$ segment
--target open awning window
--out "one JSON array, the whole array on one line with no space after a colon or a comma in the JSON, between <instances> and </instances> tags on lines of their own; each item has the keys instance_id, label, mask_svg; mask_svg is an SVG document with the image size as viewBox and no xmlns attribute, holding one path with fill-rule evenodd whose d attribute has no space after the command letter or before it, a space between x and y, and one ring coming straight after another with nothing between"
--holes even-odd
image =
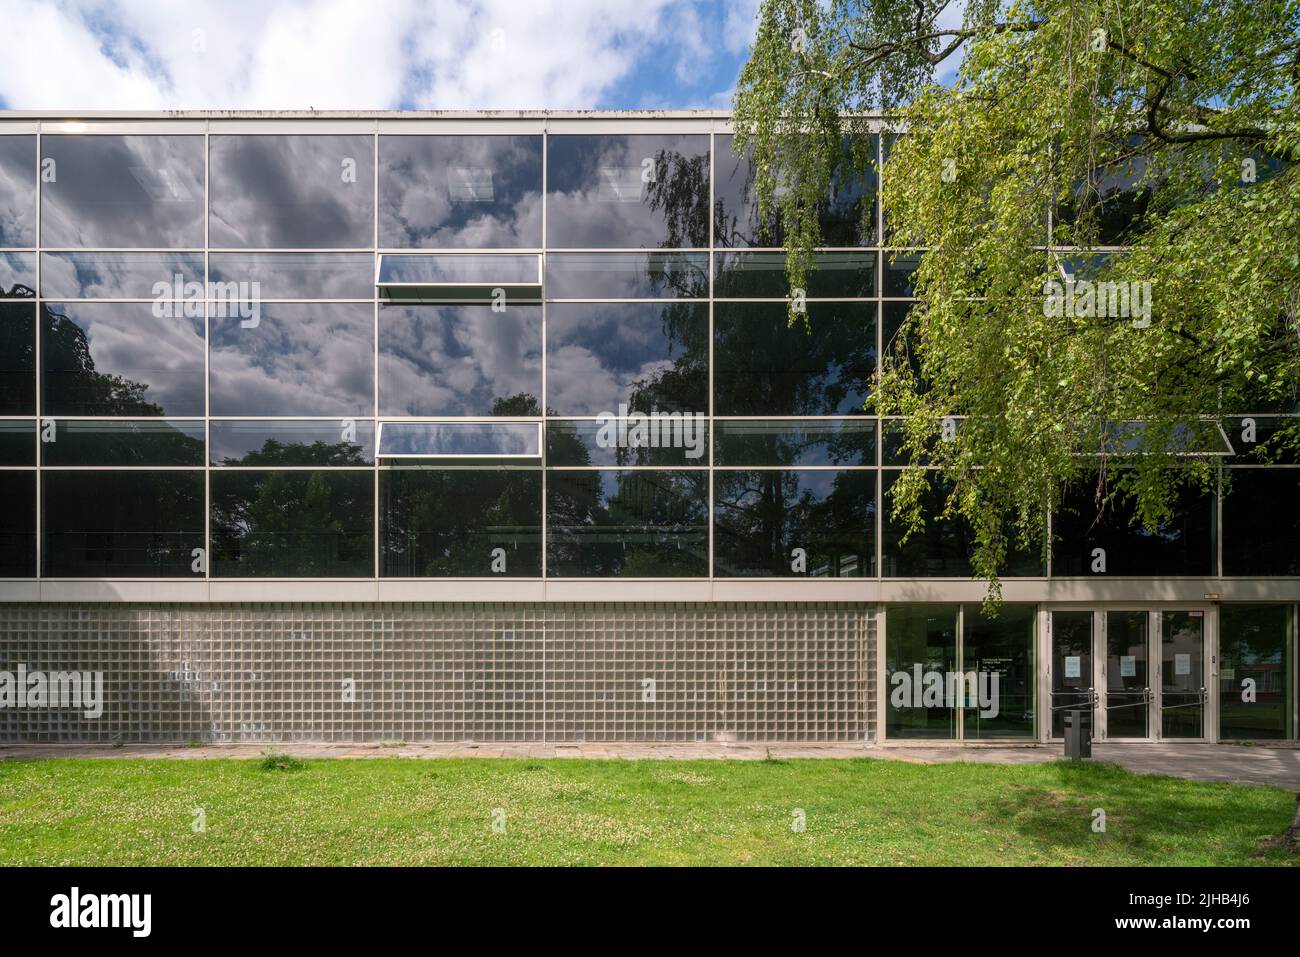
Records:
<instances>
[{"instance_id":1,"label":"open awning window","mask_svg":"<svg viewBox=\"0 0 1300 957\"><path fill-rule=\"evenodd\" d=\"M541 461L542 425L538 422L473 423L469 422L380 422L378 455L381 459L398 460L499 460L520 462Z\"/></svg>"},{"instance_id":2,"label":"open awning window","mask_svg":"<svg viewBox=\"0 0 1300 957\"><path fill-rule=\"evenodd\" d=\"M397 254L380 254L376 282L381 297L394 301L439 302L490 302L504 298L506 302L537 302L541 300L542 284L541 255L532 253L516 254L473 253Z\"/></svg>"},{"instance_id":3,"label":"open awning window","mask_svg":"<svg viewBox=\"0 0 1300 957\"><path fill-rule=\"evenodd\" d=\"M1161 426L1149 422L1131 421L1108 423L1090 440L1098 445L1094 454L1131 455L1162 449L1166 454L1195 457L1224 457L1236 454L1220 423L1209 420Z\"/></svg>"}]
</instances>

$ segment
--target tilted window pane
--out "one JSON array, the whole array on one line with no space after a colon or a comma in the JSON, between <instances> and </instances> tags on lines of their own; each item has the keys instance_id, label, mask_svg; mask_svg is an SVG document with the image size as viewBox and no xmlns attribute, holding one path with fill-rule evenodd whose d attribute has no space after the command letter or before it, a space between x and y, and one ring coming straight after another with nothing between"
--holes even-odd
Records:
<instances>
[{"instance_id":1,"label":"tilted window pane","mask_svg":"<svg viewBox=\"0 0 1300 957\"><path fill-rule=\"evenodd\" d=\"M1035 728L1035 667L1034 644L1036 610L1034 605L1003 604L996 619L985 617L978 606L966 605L964 618L965 626L961 666L965 712L963 716L963 740L999 738L1033 738Z\"/></svg>"},{"instance_id":2,"label":"tilted window pane","mask_svg":"<svg viewBox=\"0 0 1300 957\"><path fill-rule=\"evenodd\" d=\"M26 471L0 471L0 501L5 503L0 512L0 578L21 578L36 577L36 470Z\"/></svg>"},{"instance_id":3,"label":"tilted window pane","mask_svg":"<svg viewBox=\"0 0 1300 957\"><path fill-rule=\"evenodd\" d=\"M386 458L541 458L541 423L474 423L464 422L442 423L408 422L381 423L379 456Z\"/></svg>"},{"instance_id":4,"label":"tilted window pane","mask_svg":"<svg viewBox=\"0 0 1300 957\"><path fill-rule=\"evenodd\" d=\"M786 254L769 252L737 252L715 254L716 273L715 294L716 298L786 298L794 295L786 274ZM876 266L878 254L866 253L814 253L814 266L806 275L805 298L870 298L876 296Z\"/></svg>"},{"instance_id":5,"label":"tilted window pane","mask_svg":"<svg viewBox=\"0 0 1300 957\"><path fill-rule=\"evenodd\" d=\"M708 534L707 473L690 471L550 471L547 476L548 537L547 542L548 574L555 577L616 577L635 578L706 577L708 573Z\"/></svg>"},{"instance_id":6,"label":"tilted window pane","mask_svg":"<svg viewBox=\"0 0 1300 957\"><path fill-rule=\"evenodd\" d=\"M36 420L0 420L0 466L31 466L36 464Z\"/></svg>"},{"instance_id":7,"label":"tilted window pane","mask_svg":"<svg viewBox=\"0 0 1300 957\"><path fill-rule=\"evenodd\" d=\"M42 473L41 509L43 533L43 575L49 577L88 578L203 578L201 563L195 571L196 560L204 546L204 473L200 471L46 471Z\"/></svg>"},{"instance_id":8,"label":"tilted window pane","mask_svg":"<svg viewBox=\"0 0 1300 957\"><path fill-rule=\"evenodd\" d=\"M596 420L548 420L547 425L547 464L553 466L675 466L708 465L708 419L703 413L691 416L671 413L653 417L644 415Z\"/></svg>"},{"instance_id":9,"label":"tilted window pane","mask_svg":"<svg viewBox=\"0 0 1300 957\"><path fill-rule=\"evenodd\" d=\"M722 577L862 577L875 575L875 513L876 475L874 471L742 471L720 470L714 473L715 574Z\"/></svg>"},{"instance_id":10,"label":"tilted window pane","mask_svg":"<svg viewBox=\"0 0 1300 957\"><path fill-rule=\"evenodd\" d=\"M708 246L709 136L694 134L657 135L552 135L548 142L548 168L547 246L565 248L693 248Z\"/></svg>"},{"instance_id":11,"label":"tilted window pane","mask_svg":"<svg viewBox=\"0 0 1300 957\"><path fill-rule=\"evenodd\" d=\"M324 578L369 577L373 575L374 515L374 472L370 471L268 471L264 472L224 471L211 473L212 576L227 578Z\"/></svg>"},{"instance_id":12,"label":"tilted window pane","mask_svg":"<svg viewBox=\"0 0 1300 957\"><path fill-rule=\"evenodd\" d=\"M515 469L398 469L380 471L381 533L381 572L384 577L478 577L536 577L541 575L541 470Z\"/></svg>"},{"instance_id":13,"label":"tilted window pane","mask_svg":"<svg viewBox=\"0 0 1300 957\"><path fill-rule=\"evenodd\" d=\"M0 299L34 297L36 289L36 253L0 252Z\"/></svg>"},{"instance_id":14,"label":"tilted window pane","mask_svg":"<svg viewBox=\"0 0 1300 957\"><path fill-rule=\"evenodd\" d=\"M952 740L957 738L957 712L953 698L948 693L948 676L956 674L958 605L917 604L913 605L891 605L886 609L885 668L886 687L880 693L886 695L885 732L888 739L929 739Z\"/></svg>"},{"instance_id":15,"label":"tilted window pane","mask_svg":"<svg viewBox=\"0 0 1300 957\"><path fill-rule=\"evenodd\" d=\"M30 415L36 412L35 348L36 305L32 302L0 302L0 415Z\"/></svg>"},{"instance_id":16,"label":"tilted window pane","mask_svg":"<svg viewBox=\"0 0 1300 957\"><path fill-rule=\"evenodd\" d=\"M35 135L0 135L0 247L34 247L36 243L37 167Z\"/></svg>"},{"instance_id":17,"label":"tilted window pane","mask_svg":"<svg viewBox=\"0 0 1300 957\"><path fill-rule=\"evenodd\" d=\"M215 248L365 248L373 246L374 174L373 137L362 134L341 135L215 135L211 137L209 245Z\"/></svg>"},{"instance_id":18,"label":"tilted window pane","mask_svg":"<svg viewBox=\"0 0 1300 957\"><path fill-rule=\"evenodd\" d=\"M1230 459L1231 464L1284 465L1300 465L1300 417L1290 417L1258 415L1226 417L1221 423L1226 435L1236 454Z\"/></svg>"},{"instance_id":19,"label":"tilted window pane","mask_svg":"<svg viewBox=\"0 0 1300 957\"><path fill-rule=\"evenodd\" d=\"M204 415L204 321L200 307L198 317L182 314L190 310L161 308L158 303L98 303L68 304L50 303L42 305L42 413L56 415L187 416Z\"/></svg>"},{"instance_id":20,"label":"tilted window pane","mask_svg":"<svg viewBox=\"0 0 1300 957\"><path fill-rule=\"evenodd\" d=\"M1291 707L1296 646L1291 619L1292 606L1287 604L1225 604L1220 607L1220 719L1219 737L1226 740L1280 739L1294 737Z\"/></svg>"},{"instance_id":21,"label":"tilted window pane","mask_svg":"<svg viewBox=\"0 0 1300 957\"><path fill-rule=\"evenodd\" d=\"M380 136L379 223L380 246L387 248L534 248L542 246L542 136L449 136Z\"/></svg>"},{"instance_id":22,"label":"tilted window pane","mask_svg":"<svg viewBox=\"0 0 1300 957\"><path fill-rule=\"evenodd\" d=\"M536 305L511 305L503 312L494 312L490 305L405 305L380 307L380 414L386 416L537 416L541 414L541 307Z\"/></svg>"},{"instance_id":23,"label":"tilted window pane","mask_svg":"<svg viewBox=\"0 0 1300 957\"><path fill-rule=\"evenodd\" d=\"M806 320L791 327L786 303L716 303L714 310L714 382L716 415L829 415L862 414L875 368L875 306L851 303L808 303Z\"/></svg>"},{"instance_id":24,"label":"tilted window pane","mask_svg":"<svg viewBox=\"0 0 1300 957\"><path fill-rule=\"evenodd\" d=\"M709 285L708 259L705 253L647 253L549 253L546 262L546 294L548 299L654 299L707 298Z\"/></svg>"},{"instance_id":25,"label":"tilted window pane","mask_svg":"<svg viewBox=\"0 0 1300 957\"><path fill-rule=\"evenodd\" d=\"M684 302L665 305L649 303L587 304L550 304L547 315L547 371L549 412L560 415L623 415L620 406L645 413L653 410L707 413L708 305Z\"/></svg>"},{"instance_id":26,"label":"tilted window pane","mask_svg":"<svg viewBox=\"0 0 1300 957\"><path fill-rule=\"evenodd\" d=\"M836 421L814 420L720 420L715 422L715 464L734 466L820 465L871 466L875 464L875 420L866 419Z\"/></svg>"},{"instance_id":27,"label":"tilted window pane","mask_svg":"<svg viewBox=\"0 0 1300 957\"><path fill-rule=\"evenodd\" d=\"M40 446L43 466L203 466L204 460L205 423L201 421L154 420L128 421L54 420L42 422Z\"/></svg>"},{"instance_id":28,"label":"tilted window pane","mask_svg":"<svg viewBox=\"0 0 1300 957\"><path fill-rule=\"evenodd\" d=\"M1271 467L1267 468L1233 468L1226 471L1227 493L1223 503L1222 549L1224 574L1230 576L1300 576L1300 467Z\"/></svg>"},{"instance_id":29,"label":"tilted window pane","mask_svg":"<svg viewBox=\"0 0 1300 957\"><path fill-rule=\"evenodd\" d=\"M212 316L209 321L211 340L211 414L223 416L310 415L364 416L373 414L374 322L372 305L357 303L284 304L256 303L253 316Z\"/></svg>"},{"instance_id":30,"label":"tilted window pane","mask_svg":"<svg viewBox=\"0 0 1300 957\"><path fill-rule=\"evenodd\" d=\"M204 177L203 136L187 135L48 135L42 136L41 241L44 248L201 248L204 244Z\"/></svg>"},{"instance_id":31,"label":"tilted window pane","mask_svg":"<svg viewBox=\"0 0 1300 957\"><path fill-rule=\"evenodd\" d=\"M100 299L194 300L201 310L203 270L203 253L121 253L86 252L82 253L42 253L41 274L42 296L47 298Z\"/></svg>"},{"instance_id":32,"label":"tilted window pane","mask_svg":"<svg viewBox=\"0 0 1300 957\"><path fill-rule=\"evenodd\" d=\"M236 302L260 299L372 299L374 291L374 256L369 253L212 253L208 256L213 298Z\"/></svg>"},{"instance_id":33,"label":"tilted window pane","mask_svg":"<svg viewBox=\"0 0 1300 957\"><path fill-rule=\"evenodd\" d=\"M209 425L210 459L213 466L268 467L365 465L374 462L374 428L372 420L342 418L337 420L297 421L234 421L212 420Z\"/></svg>"}]
</instances>

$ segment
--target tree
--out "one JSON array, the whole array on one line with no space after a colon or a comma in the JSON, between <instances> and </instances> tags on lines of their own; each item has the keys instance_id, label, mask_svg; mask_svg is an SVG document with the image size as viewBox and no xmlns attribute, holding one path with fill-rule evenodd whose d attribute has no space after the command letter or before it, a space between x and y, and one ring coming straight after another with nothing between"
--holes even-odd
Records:
<instances>
[{"instance_id":1,"label":"tree","mask_svg":"<svg viewBox=\"0 0 1300 957\"><path fill-rule=\"evenodd\" d=\"M1212 486L1218 471L1208 455L1224 415L1300 409L1300 179L1295 162L1300 144L1300 5L1294 0L1120 0L1105 3L921 0L764 0L753 54L742 72L735 101L736 149L753 151L760 203L783 222L790 287L803 287L820 234L816 210L837 177L871 172L870 112L886 120L883 194L887 246L924 249L915 274L916 304L886 347L872 402L881 414L907 416L902 442L912 461L930 460L949 492L944 508L970 523L975 539L974 567L997 598L999 573L1016 544L1047 552L1046 516L1072 485L1086 484L1100 512L1122 502L1151 531L1167 519L1183 485ZM893 487L893 506L919 531L930 473L910 468ZM1300 448L1300 420L1291 420L1273 442ZM938 83L937 73L960 60L951 82Z\"/></svg>"}]
</instances>

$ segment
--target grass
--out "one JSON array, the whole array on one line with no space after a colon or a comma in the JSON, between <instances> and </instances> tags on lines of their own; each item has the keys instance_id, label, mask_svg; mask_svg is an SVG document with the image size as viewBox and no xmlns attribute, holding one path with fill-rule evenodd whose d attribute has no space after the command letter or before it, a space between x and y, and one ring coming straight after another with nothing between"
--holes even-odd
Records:
<instances>
[{"instance_id":1,"label":"grass","mask_svg":"<svg viewBox=\"0 0 1300 957\"><path fill-rule=\"evenodd\" d=\"M262 760L180 760L78 759L0 761L0 864L137 865L500 865L695 864L718 865L1231 865L1300 863L1300 859L1276 849L1250 856L1287 826L1294 809L1294 796L1279 789L1203 783L1135 774L1108 765L919 765L887 760L673 761L326 759L297 761L292 774L270 754ZM1094 808L1106 810L1106 833L1092 832ZM797 809L803 809L807 827L793 830ZM190 828L201 806L206 830Z\"/></svg>"}]
</instances>

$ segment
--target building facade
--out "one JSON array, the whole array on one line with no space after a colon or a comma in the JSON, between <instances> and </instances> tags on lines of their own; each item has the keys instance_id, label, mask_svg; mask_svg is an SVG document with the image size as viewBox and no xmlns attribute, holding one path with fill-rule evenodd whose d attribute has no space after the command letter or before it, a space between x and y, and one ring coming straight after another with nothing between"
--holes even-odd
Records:
<instances>
[{"instance_id":1,"label":"building facade","mask_svg":"<svg viewBox=\"0 0 1300 957\"><path fill-rule=\"evenodd\" d=\"M0 115L0 659L0 741L15 741L1054 740L1069 706L1088 710L1103 739L1296 739L1300 560L1300 464L1269 449L1271 431L1300 407L1248 409L1222 422L1220 492L1184 499L1174 520L1152 536L1074 502L1052 518L1052 554L1013 557L998 618L981 614L984 583L971 579L969 530L937 517L905 543L886 494L903 465L890 421L863 412L876 364L910 306L916 252L885 247L876 179L837 184L820 211L826 244L804 295L807 323L790 327L780 222L760 220L750 162L734 153L726 113Z\"/></svg>"}]
</instances>

